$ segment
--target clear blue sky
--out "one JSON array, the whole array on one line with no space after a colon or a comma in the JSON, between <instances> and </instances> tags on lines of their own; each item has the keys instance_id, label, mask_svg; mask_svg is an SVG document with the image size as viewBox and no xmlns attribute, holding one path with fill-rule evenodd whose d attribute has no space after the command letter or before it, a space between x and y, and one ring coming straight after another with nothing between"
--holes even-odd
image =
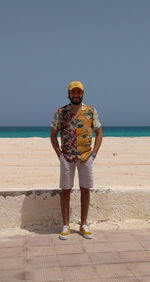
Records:
<instances>
[{"instance_id":1,"label":"clear blue sky","mask_svg":"<svg viewBox=\"0 0 150 282\"><path fill-rule=\"evenodd\" d=\"M0 126L49 126L56 108L68 103L67 94L68 83L73 80L80 80L85 86L84 103L94 106L97 110L103 126L116 125L150 125L150 0L144 0L23 0L0 0L0 112Z\"/></svg>"}]
</instances>

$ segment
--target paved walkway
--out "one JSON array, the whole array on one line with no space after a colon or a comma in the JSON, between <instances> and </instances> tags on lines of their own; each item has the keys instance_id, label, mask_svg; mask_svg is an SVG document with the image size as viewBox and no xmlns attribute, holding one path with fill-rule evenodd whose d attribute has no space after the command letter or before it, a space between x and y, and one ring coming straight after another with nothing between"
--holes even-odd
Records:
<instances>
[{"instance_id":1,"label":"paved walkway","mask_svg":"<svg viewBox=\"0 0 150 282\"><path fill-rule=\"evenodd\" d=\"M94 239L88 240L83 238L75 231L70 234L70 239L63 241L58 239L58 234L39 234L19 236L19 235L7 238L0 238L0 282L17 282L26 281L30 282L67 281L88 281L92 282L97 281L121 282L134 281L145 281L150 282L150 229L143 229L141 230L125 230L93 231Z\"/></svg>"}]
</instances>

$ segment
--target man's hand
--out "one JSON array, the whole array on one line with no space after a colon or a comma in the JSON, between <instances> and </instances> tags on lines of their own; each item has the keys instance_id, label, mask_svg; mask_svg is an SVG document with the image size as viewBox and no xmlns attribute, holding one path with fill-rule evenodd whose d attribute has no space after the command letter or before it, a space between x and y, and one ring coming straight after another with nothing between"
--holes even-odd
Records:
<instances>
[{"instance_id":1,"label":"man's hand","mask_svg":"<svg viewBox=\"0 0 150 282\"><path fill-rule=\"evenodd\" d=\"M101 145L102 141L102 135L103 137L101 128L99 128L95 130L95 136L96 134L95 139L93 151L93 153L96 153L96 155Z\"/></svg>"},{"instance_id":2,"label":"man's hand","mask_svg":"<svg viewBox=\"0 0 150 282\"><path fill-rule=\"evenodd\" d=\"M50 135L52 145L58 157L59 158L60 158L61 152L59 146L58 140L57 137L58 131L53 128L51 130L51 137Z\"/></svg>"},{"instance_id":3,"label":"man's hand","mask_svg":"<svg viewBox=\"0 0 150 282\"><path fill-rule=\"evenodd\" d=\"M94 152L91 153L91 155L93 156L94 160L97 154Z\"/></svg>"}]
</instances>

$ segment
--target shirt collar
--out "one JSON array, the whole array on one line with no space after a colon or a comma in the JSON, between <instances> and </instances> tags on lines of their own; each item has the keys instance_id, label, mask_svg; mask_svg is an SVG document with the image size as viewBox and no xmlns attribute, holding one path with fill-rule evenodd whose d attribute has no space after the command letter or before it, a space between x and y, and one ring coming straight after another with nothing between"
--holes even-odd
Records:
<instances>
[{"instance_id":1,"label":"shirt collar","mask_svg":"<svg viewBox=\"0 0 150 282\"><path fill-rule=\"evenodd\" d=\"M81 110L85 110L85 104L83 103L81 103ZM70 102L67 106L67 109L71 111L72 107L71 109L71 104Z\"/></svg>"},{"instance_id":2,"label":"shirt collar","mask_svg":"<svg viewBox=\"0 0 150 282\"><path fill-rule=\"evenodd\" d=\"M84 110L85 110L85 104L83 103L81 103L81 109Z\"/></svg>"}]
</instances>

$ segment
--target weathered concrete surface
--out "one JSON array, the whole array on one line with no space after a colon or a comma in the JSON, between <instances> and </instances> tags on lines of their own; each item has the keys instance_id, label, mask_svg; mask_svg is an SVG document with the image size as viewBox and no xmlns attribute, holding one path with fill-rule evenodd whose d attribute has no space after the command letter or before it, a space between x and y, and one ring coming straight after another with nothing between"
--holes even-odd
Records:
<instances>
[{"instance_id":1,"label":"weathered concrete surface","mask_svg":"<svg viewBox=\"0 0 150 282\"><path fill-rule=\"evenodd\" d=\"M124 227L143 227L150 227L150 188L142 189L134 188L126 189L119 187L121 188L91 190L91 196L88 222L94 229L94 226L104 229ZM60 189L49 190L45 190L12 191L0 191L0 229L14 228L19 227L30 231L41 229L43 228L51 230L62 224L60 205ZM70 211L70 223L75 226L80 223L80 192L78 189L74 189L71 194Z\"/></svg>"}]
</instances>

